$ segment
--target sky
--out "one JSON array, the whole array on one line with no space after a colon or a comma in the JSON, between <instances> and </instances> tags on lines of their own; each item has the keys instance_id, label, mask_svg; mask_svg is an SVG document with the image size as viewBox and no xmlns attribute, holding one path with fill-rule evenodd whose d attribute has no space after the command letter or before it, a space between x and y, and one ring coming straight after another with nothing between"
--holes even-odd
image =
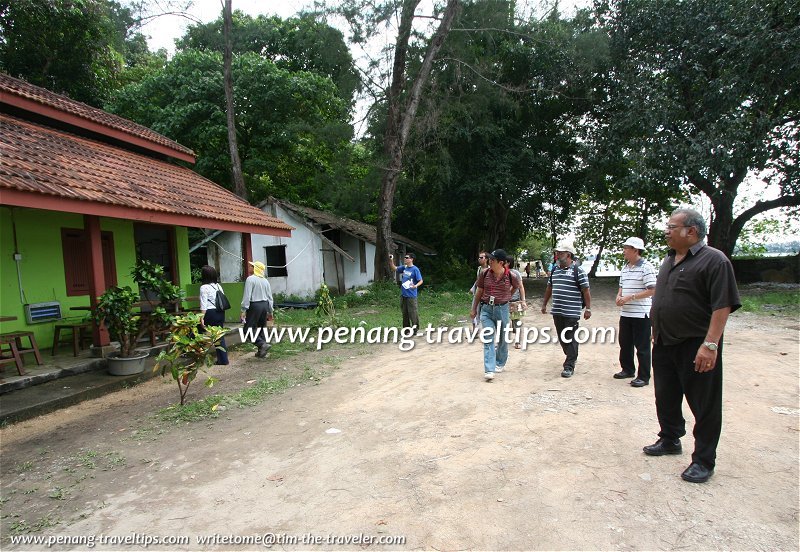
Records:
<instances>
[{"instance_id":1,"label":"sky","mask_svg":"<svg viewBox=\"0 0 800 552\"><path fill-rule=\"evenodd\" d=\"M141 28L141 32L148 37L148 46L152 52L164 47L171 54L175 52L174 40L183 36L186 30L193 22L182 16L165 15L154 19ZM239 10L251 16L263 15L277 15L283 18L291 17L313 2L303 0L232 0L232 6L234 10ZM196 19L205 23L215 20L220 16L222 7L221 0L194 0L191 7L186 12Z\"/></svg>"},{"instance_id":2,"label":"sky","mask_svg":"<svg viewBox=\"0 0 800 552\"><path fill-rule=\"evenodd\" d=\"M148 37L148 44L152 52L164 47L171 54L175 51L174 41L185 33L186 28L193 22L182 16L162 16L153 20L142 27L141 32ZM311 8L314 0L232 0L232 6L234 10L239 10L251 16L263 15L277 15L283 18L291 17L305 8ZM193 0L191 7L186 10L188 14L204 23L212 21L220 16L222 7L221 0ZM562 13L570 15L576 6L588 6L591 0L559 0L559 6ZM554 0L519 0L517 6L525 9L529 6L551 5ZM433 0L422 0L418 12L429 12ZM158 4L159 0L153 0L154 10Z\"/></svg>"},{"instance_id":3,"label":"sky","mask_svg":"<svg viewBox=\"0 0 800 552\"><path fill-rule=\"evenodd\" d=\"M164 48L172 55L175 50L174 41L182 36L192 21L182 16L160 16L142 27L141 32L148 37L149 48L153 51ZM313 0L232 0L233 9L241 11L252 16L263 15L277 15L283 18L291 17L302 10L313 6ZM220 17L222 6L221 0L194 0L187 13L197 20L207 23ZM588 7L592 0L559 0L559 8L564 15L571 15L577 7ZM555 0L517 0L517 8L527 12L532 9L543 10L542 6L552 5ZM429 13L433 0L422 0L418 13ZM358 104L354 116L354 123L361 120L366 107ZM778 211L772 211L757 218L777 218L782 221L785 217ZM765 199L778 196L778 188L773 186L767 191ZM749 203L754 199L751 192L743 190L742 198ZM357 64L362 57L357 52L352 52ZM703 212L710 211L710 205L699 205ZM151 0L155 10L161 0ZM800 228L800 222L793 225ZM336 0L328 0L329 4ZM391 40L387 36L384 41ZM357 134L362 131L357 128ZM346 29L342 29L346 36ZM761 189L760 185L755 189Z\"/></svg>"}]
</instances>

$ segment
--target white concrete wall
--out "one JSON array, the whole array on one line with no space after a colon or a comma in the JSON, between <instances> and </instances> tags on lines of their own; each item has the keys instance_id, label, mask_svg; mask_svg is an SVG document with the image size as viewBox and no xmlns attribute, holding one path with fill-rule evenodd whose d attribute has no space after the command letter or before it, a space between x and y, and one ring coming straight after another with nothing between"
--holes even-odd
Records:
<instances>
[{"instance_id":1,"label":"white concrete wall","mask_svg":"<svg viewBox=\"0 0 800 552\"><path fill-rule=\"evenodd\" d=\"M242 261L241 234L237 232L223 232L207 244L208 258L208 264L217 267L221 283L242 281L246 275L242 276Z\"/></svg>"},{"instance_id":2,"label":"white concrete wall","mask_svg":"<svg viewBox=\"0 0 800 552\"><path fill-rule=\"evenodd\" d=\"M282 245L286 245L287 277L268 277L273 293L280 293L305 297L312 296L321 285L323 271L321 253L321 239L291 212L286 211L278 206L275 214L278 218L294 227L291 238L286 238L264 235L252 235L252 246L254 261L260 261L266 263L264 247Z\"/></svg>"},{"instance_id":3,"label":"white concrete wall","mask_svg":"<svg viewBox=\"0 0 800 552\"><path fill-rule=\"evenodd\" d=\"M311 229L293 213L278 206L273 214L267 207L266 212L295 227L290 238L253 234L251 237L253 260L266 263L264 247L286 245L287 277L268 277L273 292L304 297L313 296L322 283L324 278L332 290L336 290L336 274L334 268L334 256L339 264L339 274L344 280L345 289L366 285L374 280L374 267L375 245L370 243L365 244L367 273L361 273L359 238L341 232L342 249L354 258L353 262L332 251L322 251L323 247L330 249L327 244L323 246L320 236ZM224 232L214 239L220 247L211 242L208 245L209 264L220 267L221 283L241 281L241 234L232 232Z\"/></svg>"},{"instance_id":4,"label":"white concrete wall","mask_svg":"<svg viewBox=\"0 0 800 552\"><path fill-rule=\"evenodd\" d=\"M348 259L344 258L345 287L349 289L360 286L364 286L373 280L374 268L374 260L375 248L373 244L366 243L366 273L361 273L361 267L359 239L353 236L342 233L342 249L355 259L354 263Z\"/></svg>"}]
</instances>

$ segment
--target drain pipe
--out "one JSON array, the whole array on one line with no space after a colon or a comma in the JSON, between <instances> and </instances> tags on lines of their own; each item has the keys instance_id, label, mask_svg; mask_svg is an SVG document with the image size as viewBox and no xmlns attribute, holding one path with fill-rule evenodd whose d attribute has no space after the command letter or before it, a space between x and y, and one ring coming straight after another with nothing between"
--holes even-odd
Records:
<instances>
[{"instance_id":1,"label":"drain pipe","mask_svg":"<svg viewBox=\"0 0 800 552\"><path fill-rule=\"evenodd\" d=\"M27 304L22 282L20 264L22 260L22 256L18 249L16 226L14 215L14 208L10 208L12 228L12 233L14 245L14 251L13 258L15 262L18 279L18 285L20 296L20 301L22 305Z\"/></svg>"}]
</instances>

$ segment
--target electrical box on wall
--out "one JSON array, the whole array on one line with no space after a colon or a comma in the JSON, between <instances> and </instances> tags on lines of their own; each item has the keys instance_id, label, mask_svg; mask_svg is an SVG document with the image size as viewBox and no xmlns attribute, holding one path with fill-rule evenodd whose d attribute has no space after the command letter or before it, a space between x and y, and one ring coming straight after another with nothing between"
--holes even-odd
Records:
<instances>
[{"instance_id":1,"label":"electrical box on wall","mask_svg":"<svg viewBox=\"0 0 800 552\"><path fill-rule=\"evenodd\" d=\"M24 304L24 309L27 322L30 324L46 322L62 319L60 302L43 302L45 303Z\"/></svg>"}]
</instances>

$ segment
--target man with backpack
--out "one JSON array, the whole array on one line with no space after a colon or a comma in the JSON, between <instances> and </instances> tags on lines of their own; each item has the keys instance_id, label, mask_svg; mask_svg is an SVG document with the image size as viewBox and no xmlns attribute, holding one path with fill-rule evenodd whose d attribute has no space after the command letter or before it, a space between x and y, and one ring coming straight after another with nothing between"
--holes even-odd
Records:
<instances>
[{"instance_id":1,"label":"man with backpack","mask_svg":"<svg viewBox=\"0 0 800 552\"><path fill-rule=\"evenodd\" d=\"M508 344L505 334L505 330L509 325L509 303L514 292L522 287L522 280L510 271L506 265L510 259L503 249L497 249L489 254L489 269L482 272L479 277L470 315L473 320L479 313L481 326L488 331L484 343L484 379L488 382L492 381L497 373L502 372L508 358Z\"/></svg>"},{"instance_id":2,"label":"man with backpack","mask_svg":"<svg viewBox=\"0 0 800 552\"><path fill-rule=\"evenodd\" d=\"M591 297L588 278L585 272L575 263L575 249L571 242L562 241L555 247L556 262L551 272L544 296L541 312L546 315L548 301L553 297L553 303L551 311L559 342L566 357L561 376L567 378L573 376L578 355L578 344L574 339L574 334L578 327L582 309L584 319L588 320L591 316Z\"/></svg>"}]
</instances>

